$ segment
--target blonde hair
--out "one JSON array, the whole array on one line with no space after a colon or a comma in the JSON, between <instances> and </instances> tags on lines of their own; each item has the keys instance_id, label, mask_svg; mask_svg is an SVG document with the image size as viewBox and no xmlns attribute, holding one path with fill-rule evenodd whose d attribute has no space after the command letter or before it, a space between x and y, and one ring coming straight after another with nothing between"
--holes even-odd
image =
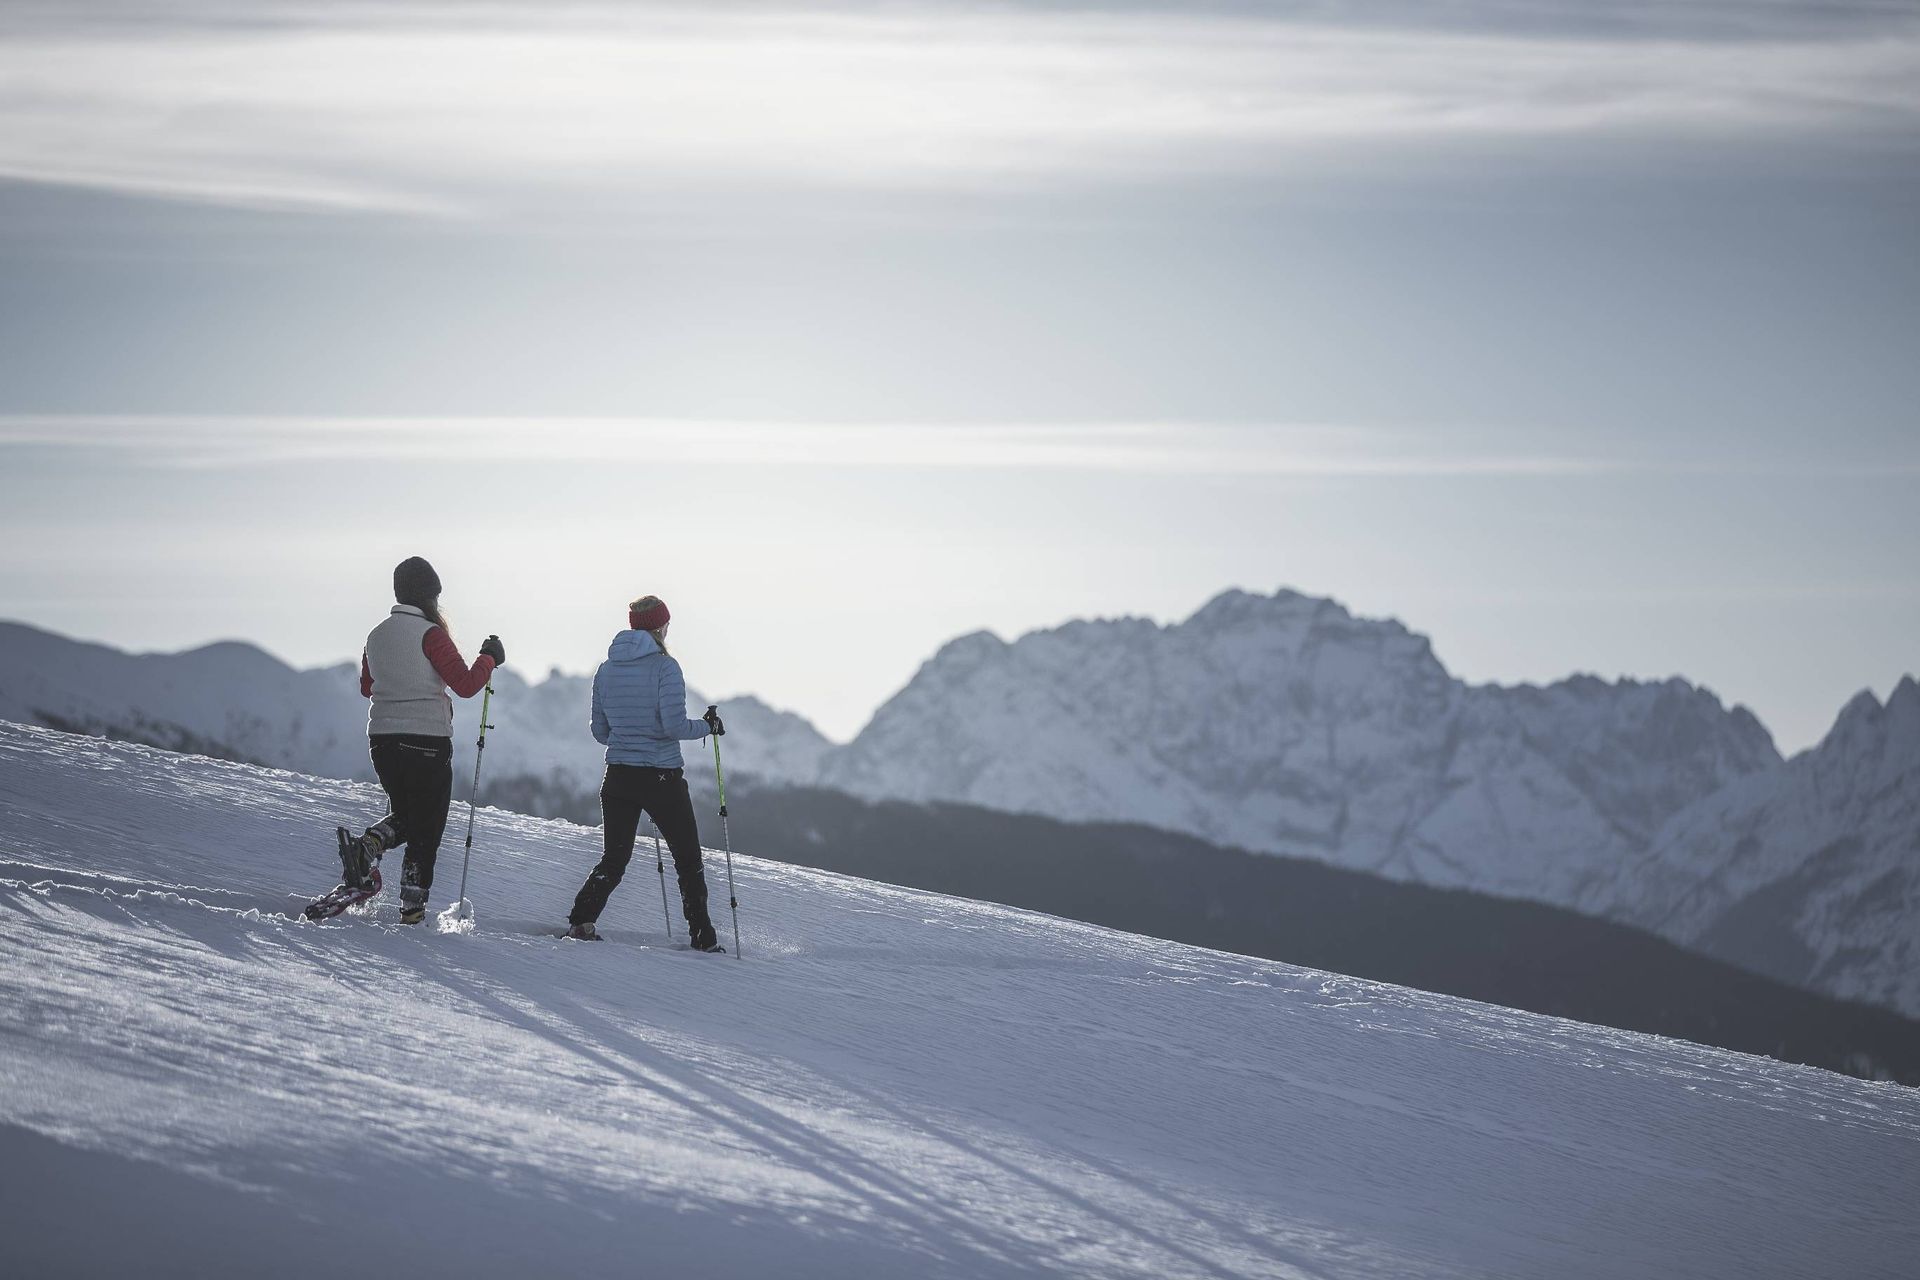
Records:
<instances>
[{"instance_id":1,"label":"blonde hair","mask_svg":"<svg viewBox=\"0 0 1920 1280\"><path fill-rule=\"evenodd\" d=\"M660 606L664 603L658 596L646 595L630 602L628 607L630 612L643 612ZM665 627L647 632L656 642L662 654L668 654L665 638Z\"/></svg>"}]
</instances>

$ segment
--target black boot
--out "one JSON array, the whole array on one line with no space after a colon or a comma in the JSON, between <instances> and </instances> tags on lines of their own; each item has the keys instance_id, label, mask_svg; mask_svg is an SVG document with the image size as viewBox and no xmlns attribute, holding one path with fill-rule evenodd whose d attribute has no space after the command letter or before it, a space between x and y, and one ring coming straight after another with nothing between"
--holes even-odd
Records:
<instances>
[{"instance_id":1,"label":"black boot","mask_svg":"<svg viewBox=\"0 0 1920 1280\"><path fill-rule=\"evenodd\" d=\"M403 865L401 896L402 907L399 919L401 924L415 924L424 921L429 890L419 885L418 866L410 860Z\"/></svg>"},{"instance_id":2,"label":"black boot","mask_svg":"<svg viewBox=\"0 0 1920 1280\"><path fill-rule=\"evenodd\" d=\"M361 836L355 836L345 827L336 828L338 851L342 865L342 885L349 889L359 889L370 882L373 870L383 849L378 837L371 832Z\"/></svg>"}]
</instances>

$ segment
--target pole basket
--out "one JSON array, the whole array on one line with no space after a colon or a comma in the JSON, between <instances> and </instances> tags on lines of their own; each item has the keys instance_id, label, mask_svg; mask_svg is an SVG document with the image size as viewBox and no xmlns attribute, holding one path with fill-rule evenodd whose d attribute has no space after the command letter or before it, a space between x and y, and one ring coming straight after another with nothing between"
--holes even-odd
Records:
<instances>
[{"instance_id":1,"label":"pole basket","mask_svg":"<svg viewBox=\"0 0 1920 1280\"><path fill-rule=\"evenodd\" d=\"M470 934L475 928L475 917L472 902L468 899L462 898L437 914L437 918L440 932Z\"/></svg>"}]
</instances>

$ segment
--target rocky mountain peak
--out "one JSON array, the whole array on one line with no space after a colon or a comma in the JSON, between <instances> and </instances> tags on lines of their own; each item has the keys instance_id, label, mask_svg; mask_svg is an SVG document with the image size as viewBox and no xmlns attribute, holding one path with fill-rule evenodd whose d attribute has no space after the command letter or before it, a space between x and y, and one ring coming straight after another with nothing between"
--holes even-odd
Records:
<instances>
[{"instance_id":1,"label":"rocky mountain peak","mask_svg":"<svg viewBox=\"0 0 1920 1280\"><path fill-rule=\"evenodd\" d=\"M1888 717L1904 729L1909 726L1920 725L1920 683L1909 675L1902 677L1884 705Z\"/></svg>"},{"instance_id":2,"label":"rocky mountain peak","mask_svg":"<svg viewBox=\"0 0 1920 1280\"><path fill-rule=\"evenodd\" d=\"M1870 689L1863 689L1854 695L1844 706L1830 729L1815 750L1823 755L1861 750L1878 735L1885 708Z\"/></svg>"},{"instance_id":3,"label":"rocky mountain peak","mask_svg":"<svg viewBox=\"0 0 1920 1280\"><path fill-rule=\"evenodd\" d=\"M1001 657L1010 647L1005 641L990 631L982 629L964 634L947 641L921 668L922 672L938 668L969 669Z\"/></svg>"}]
</instances>

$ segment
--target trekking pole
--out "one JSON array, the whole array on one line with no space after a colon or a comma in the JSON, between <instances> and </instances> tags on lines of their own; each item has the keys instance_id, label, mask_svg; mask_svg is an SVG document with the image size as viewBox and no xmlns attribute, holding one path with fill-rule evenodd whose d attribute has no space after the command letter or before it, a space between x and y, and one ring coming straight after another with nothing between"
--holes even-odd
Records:
<instances>
[{"instance_id":1,"label":"trekking pole","mask_svg":"<svg viewBox=\"0 0 1920 1280\"><path fill-rule=\"evenodd\" d=\"M472 919L472 907L466 896L467 879L472 847L478 784L484 752L486 733L491 726L488 722L492 690L490 678L483 697L476 751L476 758L469 810L469 822L466 834L459 899L456 909L455 919Z\"/></svg>"},{"instance_id":2,"label":"trekking pole","mask_svg":"<svg viewBox=\"0 0 1920 1280\"><path fill-rule=\"evenodd\" d=\"M661 851L661 835L656 823L654 826L653 840L656 852L656 868L659 875L664 917L668 939L672 940L672 931L670 913L664 879L664 869Z\"/></svg>"},{"instance_id":3,"label":"trekking pole","mask_svg":"<svg viewBox=\"0 0 1920 1280\"><path fill-rule=\"evenodd\" d=\"M729 905L731 909L735 942L734 954L736 959L741 959L737 910L737 898L735 894L731 857L730 834L718 735L711 735L714 754L719 800L719 814L722 820L729 891ZM709 713L713 714L714 708L709 707Z\"/></svg>"}]
</instances>

